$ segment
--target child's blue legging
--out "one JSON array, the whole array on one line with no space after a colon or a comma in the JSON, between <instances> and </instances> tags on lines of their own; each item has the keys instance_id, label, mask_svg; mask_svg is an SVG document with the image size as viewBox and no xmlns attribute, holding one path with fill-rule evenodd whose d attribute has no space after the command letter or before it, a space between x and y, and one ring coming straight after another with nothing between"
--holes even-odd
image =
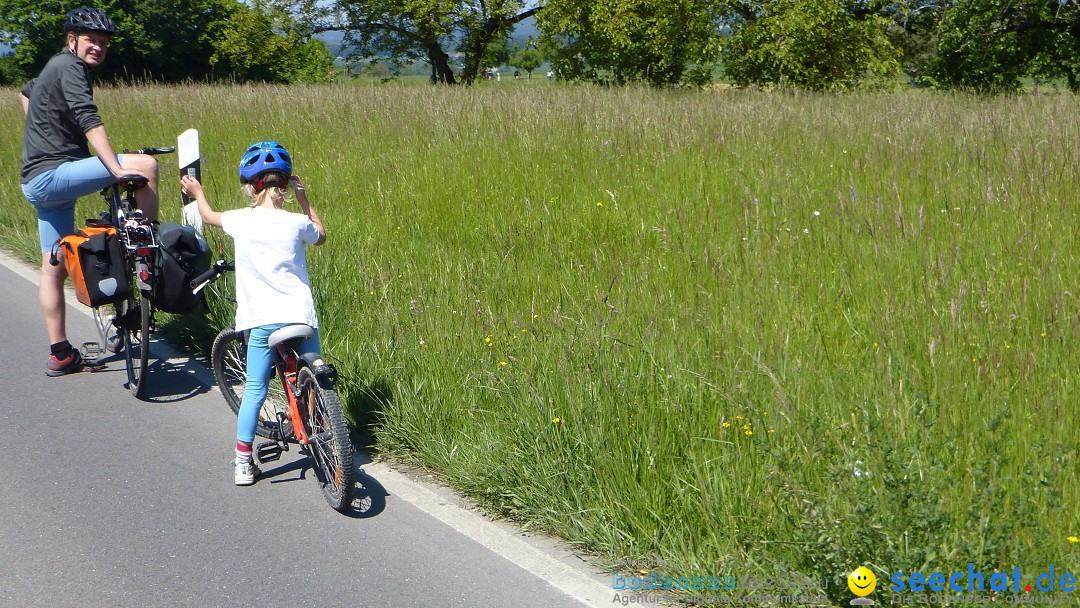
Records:
<instances>
[{"instance_id":1,"label":"child's blue legging","mask_svg":"<svg viewBox=\"0 0 1080 608\"><path fill-rule=\"evenodd\" d=\"M268 345L268 339L271 333L288 324L271 324L251 328L247 347L247 377L237 423L237 440L246 443L253 443L259 412L267 395L270 378L273 371L273 351ZM301 343L298 352L314 352L321 353L318 331L316 328L314 336Z\"/></svg>"}]
</instances>

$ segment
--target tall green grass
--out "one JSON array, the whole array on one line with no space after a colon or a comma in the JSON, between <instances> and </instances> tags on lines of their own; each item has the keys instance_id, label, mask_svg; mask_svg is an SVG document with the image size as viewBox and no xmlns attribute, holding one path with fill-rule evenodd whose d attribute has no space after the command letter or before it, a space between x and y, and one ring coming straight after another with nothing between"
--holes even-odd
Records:
<instances>
[{"instance_id":1,"label":"tall green grass","mask_svg":"<svg viewBox=\"0 0 1080 608\"><path fill-rule=\"evenodd\" d=\"M353 419L372 423L380 450L432 469L503 516L558 535L608 560L645 557L664 560L667 574L690 576L799 573L828 580L834 601L850 600L841 580L863 564L878 573L965 569L1080 571L1080 499L1077 458L1080 328L1077 193L1080 152L1075 96L1061 95L989 99L918 92L833 96L727 91L682 92L554 86L456 88L336 85L325 87L155 87L99 90L97 97L116 147L167 143L188 126L201 130L208 193L218 208L240 206L234 163L249 142L274 137L287 145L331 236L310 254L325 350L338 366ZM32 216L12 176L3 183L3 245L32 253L36 244ZM0 143L0 171L16 175L21 119L13 103L0 116L12 136ZM169 203L179 197L170 158L161 192Z\"/></svg>"}]
</instances>

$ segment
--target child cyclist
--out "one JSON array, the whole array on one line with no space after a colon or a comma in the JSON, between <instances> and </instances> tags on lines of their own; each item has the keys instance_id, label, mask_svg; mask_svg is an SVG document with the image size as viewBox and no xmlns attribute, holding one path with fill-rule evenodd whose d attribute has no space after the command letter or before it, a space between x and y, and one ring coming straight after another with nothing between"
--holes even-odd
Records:
<instances>
[{"instance_id":1,"label":"child cyclist","mask_svg":"<svg viewBox=\"0 0 1080 608\"><path fill-rule=\"evenodd\" d=\"M300 345L306 352L320 352L316 316L306 260L306 245L322 245L326 239L325 228L308 199L301 178L293 175L291 158L283 146L273 140L254 143L245 152L238 167L240 180L251 202L250 208L218 212L210 206L200 183L190 175L181 177L181 186L184 192L195 199L204 223L222 228L235 242L236 312L235 327L238 331L250 330L247 348L247 377L238 417L234 481L236 485L252 485L259 473L252 457L252 447L259 412L267 395L272 369L272 354L268 344L269 334L287 324L304 323L316 329L315 335ZM303 214L283 209L291 185Z\"/></svg>"}]
</instances>

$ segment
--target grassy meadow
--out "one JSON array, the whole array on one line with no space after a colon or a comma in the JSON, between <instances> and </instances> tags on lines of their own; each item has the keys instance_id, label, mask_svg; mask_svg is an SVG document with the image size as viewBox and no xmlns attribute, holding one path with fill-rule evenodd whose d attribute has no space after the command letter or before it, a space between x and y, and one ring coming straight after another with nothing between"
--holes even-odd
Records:
<instances>
[{"instance_id":1,"label":"grassy meadow","mask_svg":"<svg viewBox=\"0 0 1080 608\"><path fill-rule=\"evenodd\" d=\"M564 538L609 562L640 558L663 561L663 573L678 576L782 576L794 573L828 580L831 601L847 604L846 574L861 564L873 569L883 590L892 572L1013 571L1080 572L1079 481L1080 393L1079 124L1076 97L1065 94L993 98L914 92L831 96L726 90L664 91L545 85L455 88L350 85L98 88L96 97L116 148L167 144L189 126L200 129L208 194L218 208L241 206L235 166L245 145L273 137L288 146L331 238L309 254L326 355L338 366L352 418L371 427L381 452L431 469L502 516ZM1 143L0 245L36 259L35 218L17 186L22 115L11 89L0 117L9 135ZM162 194L167 217L178 218L175 157L166 157ZM99 198L85 198L78 217L92 216ZM210 325L222 324L228 311L216 305ZM221 424L234 424L223 405Z\"/></svg>"}]
</instances>

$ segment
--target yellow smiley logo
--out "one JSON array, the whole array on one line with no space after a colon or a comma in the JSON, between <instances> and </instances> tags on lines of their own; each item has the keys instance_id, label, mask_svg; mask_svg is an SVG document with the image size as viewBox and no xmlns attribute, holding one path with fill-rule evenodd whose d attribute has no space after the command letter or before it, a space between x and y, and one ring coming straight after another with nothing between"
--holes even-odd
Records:
<instances>
[{"instance_id":1,"label":"yellow smiley logo","mask_svg":"<svg viewBox=\"0 0 1080 608\"><path fill-rule=\"evenodd\" d=\"M875 590L876 586L876 576L872 571L865 567L860 567L850 573L848 579L848 585L851 592L858 596L867 596Z\"/></svg>"}]
</instances>

